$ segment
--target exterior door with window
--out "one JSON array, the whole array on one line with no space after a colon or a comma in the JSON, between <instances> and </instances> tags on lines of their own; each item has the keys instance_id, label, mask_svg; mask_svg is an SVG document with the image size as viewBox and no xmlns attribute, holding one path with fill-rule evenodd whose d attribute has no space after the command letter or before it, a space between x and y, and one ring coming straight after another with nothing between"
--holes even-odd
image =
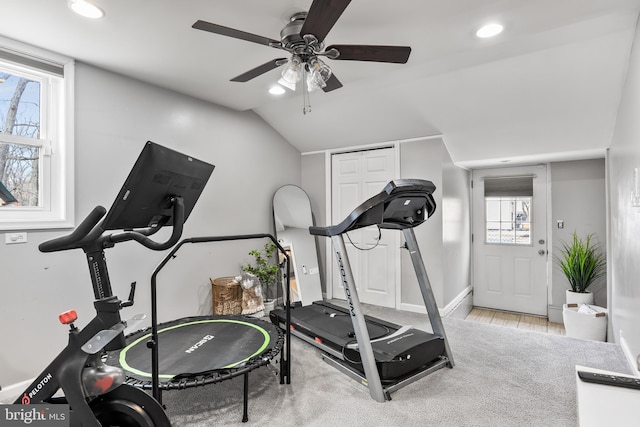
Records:
<instances>
[{"instance_id":1,"label":"exterior door with window","mask_svg":"<svg viewBox=\"0 0 640 427\"><path fill-rule=\"evenodd\" d=\"M473 216L474 306L547 316L547 223L546 216L547 182L545 165L503 169L479 170L473 172Z\"/></svg>"},{"instance_id":2,"label":"exterior door with window","mask_svg":"<svg viewBox=\"0 0 640 427\"><path fill-rule=\"evenodd\" d=\"M400 252L399 233L394 230L380 230L375 226L371 226L349 232L343 235L360 302L389 307L395 307L396 271ZM356 206L382 190L387 183L395 178L395 152L393 148L386 148L351 153L333 154L332 159L332 224L338 224L347 217ZM332 248L330 256L332 268L332 290L334 298L345 299L345 294L336 266L335 255Z\"/></svg>"}]
</instances>

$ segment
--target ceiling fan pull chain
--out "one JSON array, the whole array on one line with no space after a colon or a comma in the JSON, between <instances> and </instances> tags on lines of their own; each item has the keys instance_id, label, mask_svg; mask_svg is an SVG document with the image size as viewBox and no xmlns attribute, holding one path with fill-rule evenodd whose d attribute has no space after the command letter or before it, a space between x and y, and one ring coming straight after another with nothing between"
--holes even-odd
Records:
<instances>
[{"instance_id":1,"label":"ceiling fan pull chain","mask_svg":"<svg viewBox=\"0 0 640 427\"><path fill-rule=\"evenodd\" d=\"M304 66L302 68L302 81L303 103L303 114L310 113L311 109L309 93L307 82L306 70Z\"/></svg>"}]
</instances>

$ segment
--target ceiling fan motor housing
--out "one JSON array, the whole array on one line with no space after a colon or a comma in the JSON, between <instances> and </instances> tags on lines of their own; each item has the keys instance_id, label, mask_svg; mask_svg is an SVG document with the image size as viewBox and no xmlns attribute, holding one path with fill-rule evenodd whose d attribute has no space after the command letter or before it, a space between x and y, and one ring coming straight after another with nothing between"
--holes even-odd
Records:
<instances>
[{"instance_id":1,"label":"ceiling fan motor housing","mask_svg":"<svg viewBox=\"0 0 640 427\"><path fill-rule=\"evenodd\" d=\"M303 56L311 55L321 49L317 40L314 36L308 35L306 38L301 35L301 30L308 12L299 12L291 16L290 20L280 32L281 41L284 48L288 51Z\"/></svg>"}]
</instances>

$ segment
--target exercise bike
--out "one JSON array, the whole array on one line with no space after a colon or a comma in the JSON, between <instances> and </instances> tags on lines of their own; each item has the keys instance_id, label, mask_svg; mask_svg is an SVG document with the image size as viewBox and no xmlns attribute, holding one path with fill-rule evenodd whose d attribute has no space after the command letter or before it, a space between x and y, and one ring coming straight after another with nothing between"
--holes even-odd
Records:
<instances>
[{"instance_id":1,"label":"exercise bike","mask_svg":"<svg viewBox=\"0 0 640 427\"><path fill-rule=\"evenodd\" d=\"M68 344L62 351L16 400L14 404L68 404L70 409L70 426L123 426L162 427L171 425L161 405L144 391L124 383L126 377L122 369L106 365L102 359L104 352L123 348L125 344L124 331L126 325L120 317L120 310L134 304L135 283L132 283L128 300L122 301L112 293L104 250L122 242L135 241L147 248L158 251L172 248L180 239L186 219L213 170L213 166L148 141L108 214L104 207L98 205L71 234L44 242L39 247L40 252L48 252L81 249L85 252L95 297L94 305L97 315L81 330L74 325L78 315L73 311L62 313L59 320L70 328ZM163 242L156 242L148 237L168 225L173 225L171 235ZM61 388L63 396L55 397ZM115 233L106 232L115 229L122 230ZM153 342L147 344L152 349Z\"/></svg>"}]
</instances>

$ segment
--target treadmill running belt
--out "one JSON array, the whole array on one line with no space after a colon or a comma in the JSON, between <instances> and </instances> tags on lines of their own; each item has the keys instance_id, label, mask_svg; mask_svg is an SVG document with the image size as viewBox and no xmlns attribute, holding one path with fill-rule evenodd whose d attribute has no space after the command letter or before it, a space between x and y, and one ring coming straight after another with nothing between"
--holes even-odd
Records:
<instances>
[{"instance_id":1,"label":"treadmill running belt","mask_svg":"<svg viewBox=\"0 0 640 427\"><path fill-rule=\"evenodd\" d=\"M318 302L314 302L312 305L296 309L292 309L292 316L295 320L295 327L308 330L310 334L325 341L329 341L339 347L344 347L356 340L351 318L345 308L326 303ZM387 326L378 322L367 321L367 329L371 340L373 340L389 334L392 328L397 328L400 326L392 325Z\"/></svg>"},{"instance_id":2,"label":"treadmill running belt","mask_svg":"<svg viewBox=\"0 0 640 427\"><path fill-rule=\"evenodd\" d=\"M444 353L444 338L415 328L402 326L369 316L365 316L376 364L381 380L386 383L396 382L416 371L440 359L440 355ZM308 306L292 307L291 312L291 325L294 330L333 349L343 356L339 359L359 372L364 373L351 318L348 309L324 302L318 301ZM277 309L269 313L273 324L285 324L285 310Z\"/></svg>"}]
</instances>

